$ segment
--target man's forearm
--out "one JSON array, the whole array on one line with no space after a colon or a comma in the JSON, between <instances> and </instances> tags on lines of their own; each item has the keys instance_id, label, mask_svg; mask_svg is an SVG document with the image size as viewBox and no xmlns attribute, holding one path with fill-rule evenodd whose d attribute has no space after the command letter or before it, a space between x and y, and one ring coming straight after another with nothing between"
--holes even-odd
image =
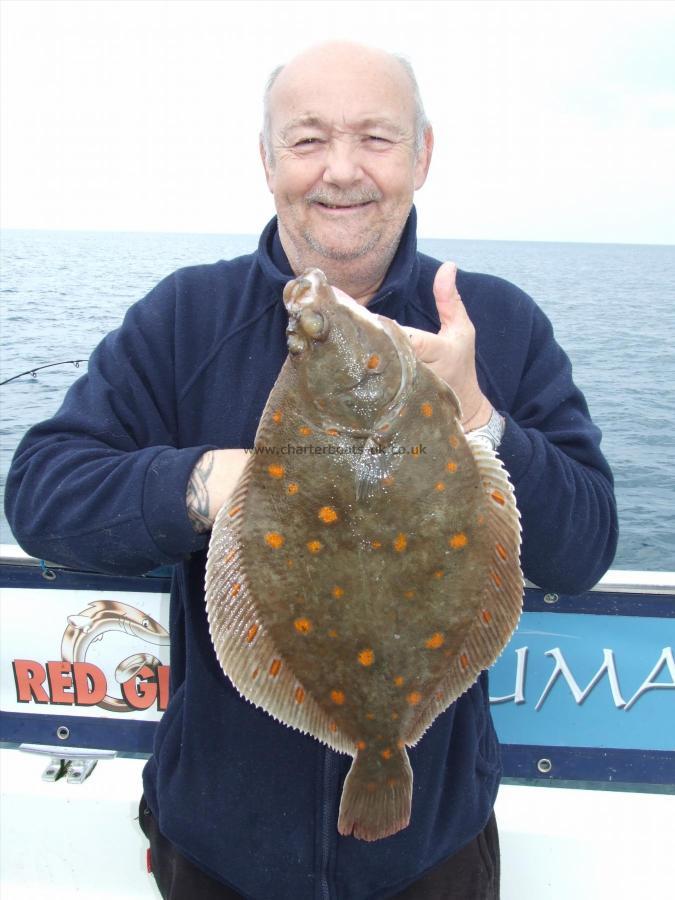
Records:
<instances>
[{"instance_id":1,"label":"man's forearm","mask_svg":"<svg viewBox=\"0 0 675 900\"><path fill-rule=\"evenodd\" d=\"M247 459L246 451L237 449L209 450L199 460L192 472L187 486L186 501L188 516L196 533L203 533L210 530L218 512L223 504L231 494L242 472Z\"/></svg>"}]
</instances>

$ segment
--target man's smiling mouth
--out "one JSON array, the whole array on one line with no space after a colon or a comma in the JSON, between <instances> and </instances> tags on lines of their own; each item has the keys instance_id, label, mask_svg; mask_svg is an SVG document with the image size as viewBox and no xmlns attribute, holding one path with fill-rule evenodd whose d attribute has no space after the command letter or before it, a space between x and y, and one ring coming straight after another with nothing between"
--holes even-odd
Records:
<instances>
[{"instance_id":1,"label":"man's smiling mouth","mask_svg":"<svg viewBox=\"0 0 675 900\"><path fill-rule=\"evenodd\" d=\"M351 210L363 208L370 205L373 201L368 201L351 204L332 204L319 201L315 201L316 205L329 210Z\"/></svg>"}]
</instances>

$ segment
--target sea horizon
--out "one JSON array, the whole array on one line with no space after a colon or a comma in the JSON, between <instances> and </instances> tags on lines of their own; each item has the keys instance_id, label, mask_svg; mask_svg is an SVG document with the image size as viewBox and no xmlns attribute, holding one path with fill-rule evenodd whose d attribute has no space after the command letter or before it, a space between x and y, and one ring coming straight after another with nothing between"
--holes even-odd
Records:
<instances>
[{"instance_id":1,"label":"sea horizon","mask_svg":"<svg viewBox=\"0 0 675 900\"><path fill-rule=\"evenodd\" d=\"M60 228L0 226L0 236L4 233L31 233L40 232L50 234L100 234L123 235L167 235L200 237L201 236L246 239L257 242L261 236L252 232L199 231L191 230L182 231L164 230L97 228ZM555 245L562 244L574 246L629 247L638 247L675 248L675 243L658 243L634 241L607 241L549 240L518 238L482 238L417 234L417 241L456 241L476 243L502 243ZM261 230L267 222L261 224Z\"/></svg>"}]
</instances>

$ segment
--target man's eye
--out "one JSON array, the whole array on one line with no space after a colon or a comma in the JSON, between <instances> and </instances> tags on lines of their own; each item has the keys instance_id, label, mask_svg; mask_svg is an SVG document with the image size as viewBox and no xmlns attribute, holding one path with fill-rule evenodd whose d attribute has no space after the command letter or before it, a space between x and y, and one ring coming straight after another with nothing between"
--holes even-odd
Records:
<instances>
[{"instance_id":1,"label":"man's eye","mask_svg":"<svg viewBox=\"0 0 675 900\"><path fill-rule=\"evenodd\" d=\"M368 135L366 140L372 143L385 145L391 143L388 139L377 135Z\"/></svg>"},{"instance_id":2,"label":"man's eye","mask_svg":"<svg viewBox=\"0 0 675 900\"><path fill-rule=\"evenodd\" d=\"M308 137L294 141L294 147L305 147L310 146L321 143L321 139L314 137Z\"/></svg>"}]
</instances>

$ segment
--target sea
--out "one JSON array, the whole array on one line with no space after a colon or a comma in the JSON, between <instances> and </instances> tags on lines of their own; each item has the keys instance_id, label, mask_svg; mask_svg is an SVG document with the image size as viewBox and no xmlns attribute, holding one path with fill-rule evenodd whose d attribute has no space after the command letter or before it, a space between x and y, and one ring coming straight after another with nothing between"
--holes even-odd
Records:
<instances>
[{"instance_id":1,"label":"sea","mask_svg":"<svg viewBox=\"0 0 675 900\"><path fill-rule=\"evenodd\" d=\"M613 568L675 572L675 246L666 246L427 239L418 241L420 250L442 260L453 260L464 270L495 274L514 282L532 296L552 321L556 337L572 360L575 381L585 394L593 418L603 432L603 450L613 469L620 517L620 542ZM55 413L70 385L84 373L90 353L106 333L119 325L128 306L145 295L162 277L183 266L233 258L256 249L257 236L237 235L6 230L0 233L0 383L0 491L4 492L5 478L16 445L29 426ZM3 514L0 524L0 543L15 543Z\"/></svg>"}]
</instances>

